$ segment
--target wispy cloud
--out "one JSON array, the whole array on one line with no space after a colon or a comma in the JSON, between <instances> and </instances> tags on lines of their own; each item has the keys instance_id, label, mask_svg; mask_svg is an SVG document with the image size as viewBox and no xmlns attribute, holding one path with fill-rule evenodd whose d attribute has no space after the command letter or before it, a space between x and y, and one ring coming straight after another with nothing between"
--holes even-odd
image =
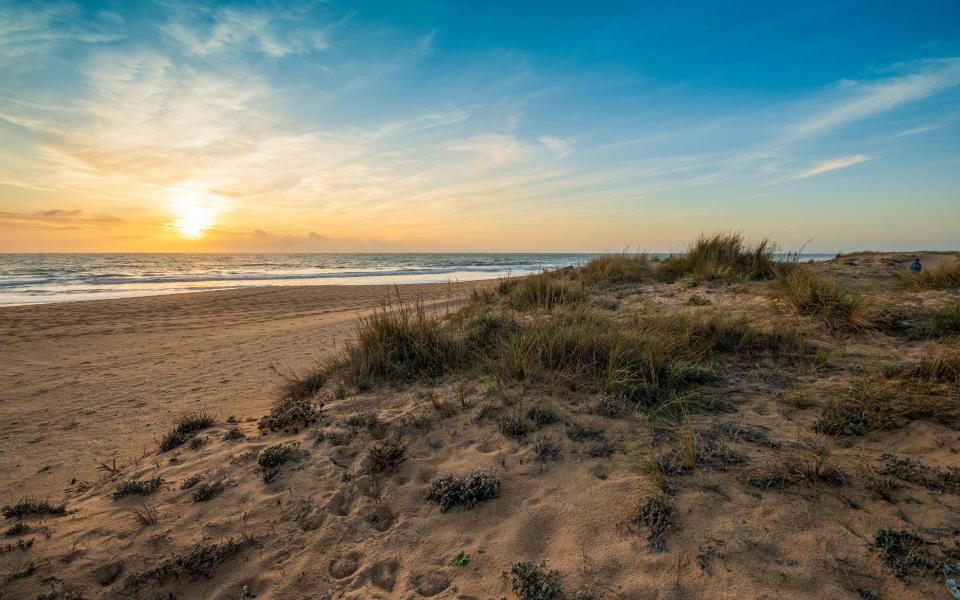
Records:
<instances>
[{"instance_id":1,"label":"wispy cloud","mask_svg":"<svg viewBox=\"0 0 960 600\"><path fill-rule=\"evenodd\" d=\"M305 24L303 11L275 8L270 10L234 7L206 8L201 5L178 6L171 13L170 21L160 27L163 34L190 55L205 56L240 49L252 50L273 58L281 58L294 54L302 54L329 48L328 34L325 29Z\"/></svg>"},{"instance_id":2,"label":"wispy cloud","mask_svg":"<svg viewBox=\"0 0 960 600\"><path fill-rule=\"evenodd\" d=\"M524 159L530 155L531 151L530 147L513 135L488 133L486 134L478 134L466 139L451 142L446 146L450 151L472 154L474 163L477 167L488 168L501 166L517 162Z\"/></svg>"},{"instance_id":3,"label":"wispy cloud","mask_svg":"<svg viewBox=\"0 0 960 600\"><path fill-rule=\"evenodd\" d=\"M565 139L552 136L539 136L539 142L545 147L552 152L559 158L567 157L573 153L575 145L575 141L571 139Z\"/></svg>"},{"instance_id":4,"label":"wispy cloud","mask_svg":"<svg viewBox=\"0 0 960 600\"><path fill-rule=\"evenodd\" d=\"M815 162L813 166L788 178L792 180L811 177L833 171L850 167L867 161L871 157L861 154L857 154L829 160Z\"/></svg>"},{"instance_id":5,"label":"wispy cloud","mask_svg":"<svg viewBox=\"0 0 960 600\"><path fill-rule=\"evenodd\" d=\"M124 38L119 29L123 22L118 23L114 16L102 15L97 19L80 21L79 8L75 5L61 2L51 3L22 4L3 2L0 6L0 66L29 66L24 61L31 58L41 58L47 53L68 41L95 43L115 41Z\"/></svg>"},{"instance_id":6,"label":"wispy cloud","mask_svg":"<svg viewBox=\"0 0 960 600\"><path fill-rule=\"evenodd\" d=\"M960 58L952 57L929 61L922 61L903 74L875 81L844 81L835 93L840 97L812 116L803 119L790 128L788 138L792 140L814 138L867 118L886 112L908 103L920 100L939 92L960 85Z\"/></svg>"},{"instance_id":7,"label":"wispy cloud","mask_svg":"<svg viewBox=\"0 0 960 600\"><path fill-rule=\"evenodd\" d=\"M49 210L25 213L0 211L0 227L13 227L20 228L72 230L84 228L96 228L111 227L123 224L124 220L118 217L106 215L87 214L81 209L53 209Z\"/></svg>"}]
</instances>

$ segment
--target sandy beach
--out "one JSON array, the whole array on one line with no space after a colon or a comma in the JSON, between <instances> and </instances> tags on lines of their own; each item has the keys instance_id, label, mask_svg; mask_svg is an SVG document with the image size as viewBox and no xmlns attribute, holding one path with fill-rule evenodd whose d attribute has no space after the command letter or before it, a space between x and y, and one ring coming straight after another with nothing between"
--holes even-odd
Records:
<instances>
[{"instance_id":1,"label":"sandy beach","mask_svg":"<svg viewBox=\"0 0 960 600\"><path fill-rule=\"evenodd\" d=\"M155 447L156 441L178 416L188 411L208 411L222 418L259 417L267 410L283 380L272 367L284 373L301 374L352 336L357 318L399 291L406 298L420 298L444 308L443 301L467 292L478 283L453 287L444 283L403 286L315 286L245 289L124 299L0 308L0 500L11 501L22 495L60 498L68 487L98 478L100 462L123 464Z\"/></svg>"},{"instance_id":2,"label":"sandy beach","mask_svg":"<svg viewBox=\"0 0 960 600\"><path fill-rule=\"evenodd\" d=\"M0 309L0 486L4 528L0 554L0 598L76 598L479 599L927 598L942 594L958 557L960 367L957 253L921 253L928 274L906 278L912 254L855 252L827 262L779 264L757 256L734 235L737 254L728 264L697 260L704 250L661 262L617 254L574 268L496 282L401 287L398 293L429 308L373 311L398 290L387 286L265 288ZM306 377L292 387L277 372Z\"/></svg>"}]
</instances>

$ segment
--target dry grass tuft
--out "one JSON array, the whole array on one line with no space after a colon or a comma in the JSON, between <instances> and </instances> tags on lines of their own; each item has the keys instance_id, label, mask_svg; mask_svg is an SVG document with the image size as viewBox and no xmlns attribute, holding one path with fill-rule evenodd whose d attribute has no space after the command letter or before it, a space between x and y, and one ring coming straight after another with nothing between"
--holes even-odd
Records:
<instances>
[{"instance_id":1,"label":"dry grass tuft","mask_svg":"<svg viewBox=\"0 0 960 600\"><path fill-rule=\"evenodd\" d=\"M946 423L954 422L960 415L960 399L953 393L941 391L927 380L910 377L891 376L879 370L857 378L848 384L845 391L825 402L814 428L817 432L832 435L864 435L868 432L901 427L907 422L920 419L926 419Z\"/></svg>"},{"instance_id":2,"label":"dry grass tuft","mask_svg":"<svg viewBox=\"0 0 960 600\"><path fill-rule=\"evenodd\" d=\"M953 289L960 288L960 263L956 263L952 265L945 265L933 270L925 270L918 274L912 274L903 278L903 282L906 287L917 289Z\"/></svg>"},{"instance_id":3,"label":"dry grass tuft","mask_svg":"<svg viewBox=\"0 0 960 600\"><path fill-rule=\"evenodd\" d=\"M575 304L582 302L586 299L586 294L582 284L562 277L557 272L545 272L518 278L504 279L497 288L500 295L505 297L508 305L517 310L527 311L540 309L550 311L561 306Z\"/></svg>"},{"instance_id":4,"label":"dry grass tuft","mask_svg":"<svg viewBox=\"0 0 960 600\"><path fill-rule=\"evenodd\" d=\"M388 381L410 381L438 377L464 364L465 350L464 344L439 317L429 313L421 301L410 304L399 302L395 304L385 304L369 315L360 319L357 326L357 339L355 343L347 347L333 366L342 370L351 383L362 389L375 382Z\"/></svg>"},{"instance_id":5,"label":"dry grass tuft","mask_svg":"<svg viewBox=\"0 0 960 600\"><path fill-rule=\"evenodd\" d=\"M655 279L655 273L647 256L643 254L630 255L626 254L610 254L595 258L586 263L580 270L580 276L586 283L594 285L610 285L630 283L638 283Z\"/></svg>"},{"instance_id":6,"label":"dry grass tuft","mask_svg":"<svg viewBox=\"0 0 960 600\"><path fill-rule=\"evenodd\" d=\"M960 382L960 340L955 340L947 345L934 347L924 353L917 368L917 375L931 382L950 383Z\"/></svg>"},{"instance_id":7,"label":"dry grass tuft","mask_svg":"<svg viewBox=\"0 0 960 600\"><path fill-rule=\"evenodd\" d=\"M816 316L832 329L838 331L842 330L859 331L871 328L875 325L875 316L872 303L866 296L854 294L842 288L836 280L823 278L808 269L795 267L780 278L780 291L784 298L801 314Z\"/></svg>"},{"instance_id":8,"label":"dry grass tuft","mask_svg":"<svg viewBox=\"0 0 960 600\"><path fill-rule=\"evenodd\" d=\"M788 266L775 262L774 257L778 247L766 238L754 243L747 242L740 233L728 232L710 235L701 234L684 255L668 258L660 267L661 277L674 279L686 275L702 280L731 279L771 279Z\"/></svg>"}]
</instances>

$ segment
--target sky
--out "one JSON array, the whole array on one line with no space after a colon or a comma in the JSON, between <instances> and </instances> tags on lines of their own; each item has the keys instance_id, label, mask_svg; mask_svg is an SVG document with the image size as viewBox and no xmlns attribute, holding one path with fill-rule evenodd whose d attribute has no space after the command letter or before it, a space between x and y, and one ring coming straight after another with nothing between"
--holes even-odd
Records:
<instances>
[{"instance_id":1,"label":"sky","mask_svg":"<svg viewBox=\"0 0 960 600\"><path fill-rule=\"evenodd\" d=\"M98 2L0 0L0 252L397 251L675 251L701 232L739 230L751 239L772 238L786 250L960 249L960 2L834 1L826 2L410 2L206 2L173 0Z\"/></svg>"}]
</instances>

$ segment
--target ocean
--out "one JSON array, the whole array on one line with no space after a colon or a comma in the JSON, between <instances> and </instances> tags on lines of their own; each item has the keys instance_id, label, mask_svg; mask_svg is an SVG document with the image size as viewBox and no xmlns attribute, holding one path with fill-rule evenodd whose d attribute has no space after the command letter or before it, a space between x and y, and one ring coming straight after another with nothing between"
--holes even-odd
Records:
<instances>
[{"instance_id":1,"label":"ocean","mask_svg":"<svg viewBox=\"0 0 960 600\"><path fill-rule=\"evenodd\" d=\"M541 271L583 264L597 254L509 253L485 254L371 254L337 253L283 254L170 254L0 254L0 305L29 304L130 297L260 286L336 284L341 285L452 282L523 275ZM803 260L825 260L834 256L825 254L802 255Z\"/></svg>"}]
</instances>

